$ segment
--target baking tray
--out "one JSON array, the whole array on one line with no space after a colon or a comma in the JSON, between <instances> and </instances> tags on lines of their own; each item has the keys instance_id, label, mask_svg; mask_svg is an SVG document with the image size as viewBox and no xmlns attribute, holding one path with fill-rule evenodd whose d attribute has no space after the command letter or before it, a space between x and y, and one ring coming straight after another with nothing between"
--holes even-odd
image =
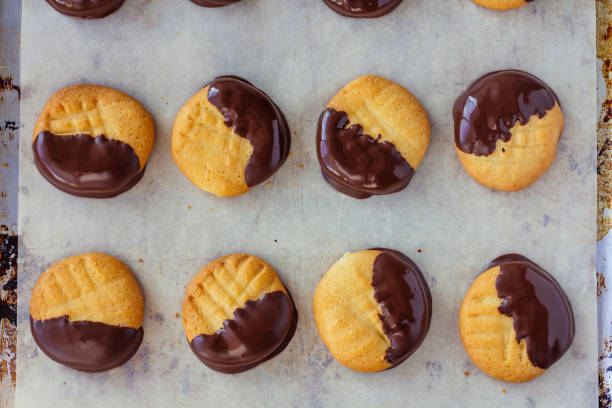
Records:
<instances>
[{"instance_id":1,"label":"baking tray","mask_svg":"<svg viewBox=\"0 0 612 408\"><path fill-rule=\"evenodd\" d=\"M86 402L149 405L238 403L314 406L400 404L410 399L422 405L489 406L493 400L511 406L550 405L587 406L596 400L595 299L593 229L595 178L595 106L594 45L594 4L589 1L541 1L508 15L481 9L464 0L404 4L388 17L370 22L342 19L320 4L294 5L279 1L250 2L218 10L201 10L187 2L130 1L114 16L95 22L82 22L54 14L49 8L25 2L22 40L23 135L28 135L40 107L55 89L76 82L93 82L117 87L139 98L157 119L158 139L144 180L133 190L116 199L98 202L73 198L54 191L35 173L29 153L29 137L22 137L20 207L20 332L17 405L81 405ZM382 244L405 251L423 268L434 295L434 321L424 346L403 366L374 376L350 372L334 362L317 337L310 313L312 291L325 270L347 250L356 250ZM495 255L512 250L522 252L553 272L567 291L576 312L578 333L573 348L550 372L528 385L499 384L472 367L457 337L456 314L461 297L478 270ZM147 296L146 341L130 364L102 375L82 375L51 363L35 347L26 326L29 291L39 273L53 261L65 255L93 249L109 252L125 260L138 276ZM396 195L357 201L338 195L321 181L314 153L314 127L320 110L335 91L353 77L366 73L382 74L410 88L427 108L433 123L432 143L424 162L408 189ZM291 158L270 183L235 199L222 200L195 190L175 168L169 157L169 130L178 107L203 83L222 72L243 75L268 92L284 110L295 133ZM455 96L482 72L507 67L523 68L545 79L560 95L568 124L552 169L533 188L514 194L495 193L478 186L462 171L453 151L450 109ZM177 318L184 286L197 269L214 257L234 251L249 251L271 261L295 295L301 318L297 336L284 354L251 372L236 376L224 376L206 369L191 355ZM517 34L508 39L506 27L511 17ZM565 372L570 368L577 379L567 384ZM456 402L456 395L465 395L465 402Z\"/></svg>"}]
</instances>

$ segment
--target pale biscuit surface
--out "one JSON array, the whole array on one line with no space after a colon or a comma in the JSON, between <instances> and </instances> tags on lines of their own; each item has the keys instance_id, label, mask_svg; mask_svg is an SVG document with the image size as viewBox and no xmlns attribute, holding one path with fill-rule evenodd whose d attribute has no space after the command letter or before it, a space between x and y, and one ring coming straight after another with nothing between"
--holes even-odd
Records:
<instances>
[{"instance_id":1,"label":"pale biscuit surface","mask_svg":"<svg viewBox=\"0 0 612 408\"><path fill-rule=\"evenodd\" d=\"M124 93L114 89L96 85L84 85L80 84L61 89L51 96L43 108L34 127L32 142L41 131L48 131L57 135L87 134L93 137L104 135L108 138L126 143L132 147L139 159L141 171L143 169L152 150L155 137L155 131L153 119L139 101Z\"/></svg>"},{"instance_id":2,"label":"pale biscuit surface","mask_svg":"<svg viewBox=\"0 0 612 408\"><path fill-rule=\"evenodd\" d=\"M488 8L499 10L505 10L512 9L524 6L530 4L524 0L473 0L475 3Z\"/></svg>"},{"instance_id":3,"label":"pale biscuit surface","mask_svg":"<svg viewBox=\"0 0 612 408\"><path fill-rule=\"evenodd\" d=\"M232 128L225 125L223 116L216 107L209 102L208 97L209 86L206 86L186 102L177 115L172 131L171 150L175 162L180 169L194 185L201 189L222 197L238 195L250 190L246 183L245 169L254 149L248 139L235 134Z\"/></svg>"},{"instance_id":4,"label":"pale biscuit surface","mask_svg":"<svg viewBox=\"0 0 612 408\"><path fill-rule=\"evenodd\" d=\"M44 320L68 315L68 321L84 321L97 322L121 327L140 328L143 322L144 302L141 290L134 276L128 267L118 259L106 254L93 252L69 257L54 263L40 276L33 290L30 306L30 316L36 320Z\"/></svg>"},{"instance_id":5,"label":"pale biscuit surface","mask_svg":"<svg viewBox=\"0 0 612 408\"><path fill-rule=\"evenodd\" d=\"M393 144L410 166L415 169L420 165L429 144L431 128L427 114L417 99L405 88L387 79L378 76L366 75L353 80L331 99L327 106L337 111L347 112L349 122L347 127L357 123L363 127L363 133L369 135L375 139L381 136L381 142L386 141Z\"/></svg>"},{"instance_id":6,"label":"pale biscuit surface","mask_svg":"<svg viewBox=\"0 0 612 408\"><path fill-rule=\"evenodd\" d=\"M524 339L517 343L512 318L497 311L503 300L498 297L495 284L500 271L499 266L495 266L478 276L469 289L465 296L460 309L459 318L460 335L466 351L475 365L491 377L508 382L528 382L546 371L533 365L527 354L526 343Z\"/></svg>"},{"instance_id":7,"label":"pale biscuit surface","mask_svg":"<svg viewBox=\"0 0 612 408\"><path fill-rule=\"evenodd\" d=\"M235 310L244 306L247 301L254 301L266 294L277 291L287 292L276 273L269 264L257 257L247 254L231 254L218 259L206 265L196 274L187 287L182 309L182 316L185 333L190 343L194 337L202 334L211 335L223 328L223 321L233 319Z\"/></svg>"},{"instance_id":8,"label":"pale biscuit surface","mask_svg":"<svg viewBox=\"0 0 612 408\"><path fill-rule=\"evenodd\" d=\"M314 317L320 336L336 360L351 369L367 372L377 372L388 368L392 365L384 359L386 350L390 347L390 341L383 331L382 322L379 316L382 312L381 308L374 298L374 289L372 285L373 267L376 258L381 252L377 250L368 250L346 254L332 266L320 282L315 292L313 302Z\"/></svg>"},{"instance_id":9,"label":"pale biscuit surface","mask_svg":"<svg viewBox=\"0 0 612 408\"><path fill-rule=\"evenodd\" d=\"M518 122L510 131L512 135L509 142L497 141L495 151L488 156L478 156L464 152L456 147L456 151L465 170L477 181L483 185L497 190L508 191L516 191L527 187L534 183L551 165L556 155L557 146L564 127L564 117L557 102L554 107L541 119L536 115L532 116L527 124L523 125Z\"/></svg>"}]
</instances>

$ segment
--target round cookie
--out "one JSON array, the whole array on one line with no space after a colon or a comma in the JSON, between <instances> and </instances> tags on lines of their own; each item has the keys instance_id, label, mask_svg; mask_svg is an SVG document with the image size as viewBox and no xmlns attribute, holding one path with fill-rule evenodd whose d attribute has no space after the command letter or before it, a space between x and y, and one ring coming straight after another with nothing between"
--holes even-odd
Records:
<instances>
[{"instance_id":1,"label":"round cookie","mask_svg":"<svg viewBox=\"0 0 612 408\"><path fill-rule=\"evenodd\" d=\"M336 360L351 369L366 372L378 372L397 365L406 359L420 346L426 335L431 321L432 303L429 288L418 267L402 253L388 249L378 248L352 253L347 253L330 268L317 287L313 300L314 317L320 336Z\"/></svg>"},{"instance_id":2,"label":"round cookie","mask_svg":"<svg viewBox=\"0 0 612 408\"><path fill-rule=\"evenodd\" d=\"M478 5L492 9L501 10L505 10L518 8L526 5L535 0L472 0Z\"/></svg>"},{"instance_id":3,"label":"round cookie","mask_svg":"<svg viewBox=\"0 0 612 408\"><path fill-rule=\"evenodd\" d=\"M175 163L193 184L203 190L222 197L234 196L244 193L252 187L265 181L281 167L289 154L291 139L289 127L283 114L274 102L263 92L244 79L233 76L221 76L214 80L197 93L181 108L175 120L172 132L171 149Z\"/></svg>"},{"instance_id":4,"label":"round cookie","mask_svg":"<svg viewBox=\"0 0 612 408\"><path fill-rule=\"evenodd\" d=\"M465 170L479 183L490 188L503 191L516 191L530 186L549 168L555 158L558 142L564 129L564 119L557 96L543 81L528 73L515 70L493 72L482 77L475 82L456 100L453 111L455 143L456 151Z\"/></svg>"},{"instance_id":5,"label":"round cookie","mask_svg":"<svg viewBox=\"0 0 612 408\"><path fill-rule=\"evenodd\" d=\"M331 99L319 119L317 133L317 154L323 177L333 188L352 197L361 199L376 195L393 193L401 190L407 186L424 156L428 146L431 128L427 114L417 99L407 90L394 82L378 76L366 75L353 80Z\"/></svg>"},{"instance_id":6,"label":"round cookie","mask_svg":"<svg viewBox=\"0 0 612 408\"><path fill-rule=\"evenodd\" d=\"M339 14L347 17L362 18L374 18L383 16L394 10L403 0L323 0L327 6Z\"/></svg>"},{"instance_id":7,"label":"round cookie","mask_svg":"<svg viewBox=\"0 0 612 408\"><path fill-rule=\"evenodd\" d=\"M560 358L572 344L575 328L572 308L564 292L554 278L540 267L525 257L515 254L508 254L496 258L474 282L467 292L460 308L459 323L461 339L469 356L478 367L491 377L508 382L527 382L540 375Z\"/></svg>"},{"instance_id":8,"label":"round cookie","mask_svg":"<svg viewBox=\"0 0 612 408\"><path fill-rule=\"evenodd\" d=\"M154 122L150 115L138 101L125 93L106 87L94 85L75 85L60 90L53 94L42 109L34 128L32 139L32 145L35 164L42 176L60 190L77 196L95 198L110 198L129 190L142 178L147 160L153 147L155 136Z\"/></svg>"},{"instance_id":9,"label":"round cookie","mask_svg":"<svg viewBox=\"0 0 612 408\"><path fill-rule=\"evenodd\" d=\"M69 16L89 19L102 18L111 14L118 10L123 4L125 0L45 0L55 9L61 13Z\"/></svg>"},{"instance_id":10,"label":"round cookie","mask_svg":"<svg viewBox=\"0 0 612 408\"><path fill-rule=\"evenodd\" d=\"M94 252L69 257L54 263L40 276L34 287L30 304L30 324L32 334L37 344L46 355L57 362L78 370L93 372L105 371L123 364L135 354L143 340L143 328L144 301L139 285L128 267L121 261L109 255Z\"/></svg>"},{"instance_id":11,"label":"round cookie","mask_svg":"<svg viewBox=\"0 0 612 408\"><path fill-rule=\"evenodd\" d=\"M187 288L182 307L183 323L186 336L193 352L202 362L214 370L226 373L239 373L250 369L274 357L284 350L294 335L297 324L297 312L290 294L284 286L271 266L258 257L246 254L231 254L213 261L202 268L191 281Z\"/></svg>"},{"instance_id":12,"label":"round cookie","mask_svg":"<svg viewBox=\"0 0 612 408\"><path fill-rule=\"evenodd\" d=\"M241 0L190 0L194 3L201 6L206 7L213 8L220 7L235 3Z\"/></svg>"}]
</instances>

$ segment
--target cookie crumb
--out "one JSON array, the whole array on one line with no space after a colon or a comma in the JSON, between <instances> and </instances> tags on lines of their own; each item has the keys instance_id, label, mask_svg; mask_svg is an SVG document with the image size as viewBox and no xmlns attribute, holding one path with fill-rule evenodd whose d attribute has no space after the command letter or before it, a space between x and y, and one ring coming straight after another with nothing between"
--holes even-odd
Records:
<instances>
[{"instance_id":1,"label":"cookie crumb","mask_svg":"<svg viewBox=\"0 0 612 408\"><path fill-rule=\"evenodd\" d=\"M292 153L288 153L288 157L292 157L294 155Z\"/></svg>"},{"instance_id":2,"label":"cookie crumb","mask_svg":"<svg viewBox=\"0 0 612 408\"><path fill-rule=\"evenodd\" d=\"M214 208L210 208L210 212L213 212L214 210Z\"/></svg>"},{"instance_id":3,"label":"cookie crumb","mask_svg":"<svg viewBox=\"0 0 612 408\"><path fill-rule=\"evenodd\" d=\"M143 263L143 259L141 257L140 259L139 257L138 262Z\"/></svg>"},{"instance_id":4,"label":"cookie crumb","mask_svg":"<svg viewBox=\"0 0 612 408\"><path fill-rule=\"evenodd\" d=\"M304 168L304 165L303 164L299 164L298 167L300 168Z\"/></svg>"},{"instance_id":5,"label":"cookie crumb","mask_svg":"<svg viewBox=\"0 0 612 408\"><path fill-rule=\"evenodd\" d=\"M179 318L179 313L175 313L175 318Z\"/></svg>"},{"instance_id":6,"label":"cookie crumb","mask_svg":"<svg viewBox=\"0 0 612 408\"><path fill-rule=\"evenodd\" d=\"M417 249L418 254L419 253L422 253L422 249L418 248L420 249ZM468 374L470 373L468 372L467 372Z\"/></svg>"},{"instance_id":7,"label":"cookie crumb","mask_svg":"<svg viewBox=\"0 0 612 408\"><path fill-rule=\"evenodd\" d=\"M188 204L187 209L190 209L193 208L189 205Z\"/></svg>"},{"instance_id":8,"label":"cookie crumb","mask_svg":"<svg viewBox=\"0 0 612 408\"><path fill-rule=\"evenodd\" d=\"M506 389L504 388L502 388L502 393L506 393Z\"/></svg>"},{"instance_id":9,"label":"cookie crumb","mask_svg":"<svg viewBox=\"0 0 612 408\"><path fill-rule=\"evenodd\" d=\"M464 374L466 377L470 375L470 371L465 371Z\"/></svg>"},{"instance_id":10,"label":"cookie crumb","mask_svg":"<svg viewBox=\"0 0 612 408\"><path fill-rule=\"evenodd\" d=\"M267 186L271 186L271 182L266 182L265 185Z\"/></svg>"},{"instance_id":11,"label":"cookie crumb","mask_svg":"<svg viewBox=\"0 0 612 408\"><path fill-rule=\"evenodd\" d=\"M10 165L7 163L3 163L4 168L5 167L8 167Z\"/></svg>"}]
</instances>

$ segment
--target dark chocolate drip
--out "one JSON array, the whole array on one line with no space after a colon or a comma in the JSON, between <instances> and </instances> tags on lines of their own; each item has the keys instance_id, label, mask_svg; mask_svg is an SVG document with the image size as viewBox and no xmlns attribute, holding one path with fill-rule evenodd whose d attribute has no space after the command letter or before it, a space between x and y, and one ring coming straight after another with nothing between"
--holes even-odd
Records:
<instances>
[{"instance_id":1,"label":"dark chocolate drip","mask_svg":"<svg viewBox=\"0 0 612 408\"><path fill-rule=\"evenodd\" d=\"M194 3L201 6L206 7L214 8L215 7L220 7L235 3L241 0L190 0Z\"/></svg>"},{"instance_id":2,"label":"dark chocolate drip","mask_svg":"<svg viewBox=\"0 0 612 408\"><path fill-rule=\"evenodd\" d=\"M72 17L87 18L87 19L102 18L111 14L120 8L123 4L125 0L46 0L51 6L61 13Z\"/></svg>"},{"instance_id":3,"label":"dark chocolate drip","mask_svg":"<svg viewBox=\"0 0 612 408\"><path fill-rule=\"evenodd\" d=\"M17 322L17 270L18 248L18 237L11 234L0 234L0 281L5 281L1 287L0 296L0 322L4 319L8 320L11 325L16 326Z\"/></svg>"},{"instance_id":4,"label":"dark chocolate drip","mask_svg":"<svg viewBox=\"0 0 612 408\"><path fill-rule=\"evenodd\" d=\"M209 102L216 107L225 119L225 125L233 128L234 133L247 139L254 148L245 170L246 185L250 187L254 186L266 180L282 166L289 153L291 141L289 126L283 114L276 104L263 92L244 79L234 76L221 76L212 81L209 85L208 98Z\"/></svg>"},{"instance_id":5,"label":"dark chocolate drip","mask_svg":"<svg viewBox=\"0 0 612 408\"><path fill-rule=\"evenodd\" d=\"M403 0L324 0L324 3L334 11L344 16L359 18L372 18L384 16L394 10Z\"/></svg>"},{"instance_id":6,"label":"dark chocolate drip","mask_svg":"<svg viewBox=\"0 0 612 408\"><path fill-rule=\"evenodd\" d=\"M42 131L36 138L33 144L34 157L36 166L43 177L60 190L77 196L95 198L108 198L116 196L130 189L142 178L145 169L141 170L138 156L129 144L108 138L102 134L95 137L86 134L66 135L56 135L48 131Z\"/></svg>"},{"instance_id":7,"label":"dark chocolate drip","mask_svg":"<svg viewBox=\"0 0 612 408\"><path fill-rule=\"evenodd\" d=\"M573 313L570 303L562 289L555 279L540 267L525 257L515 254L507 254L499 257L492 261L487 270L498 265L501 270L496 281L496 287L499 298L504 299L498 309L500 313L513 318L513 326L515 330L517 343L525 338L528 357L534 366L546 369L558 360L570 347L574 338L575 328Z\"/></svg>"},{"instance_id":8,"label":"dark chocolate drip","mask_svg":"<svg viewBox=\"0 0 612 408\"><path fill-rule=\"evenodd\" d=\"M363 133L362 125L354 124L348 127L349 121L348 115L344 112L328 108L321 115L318 123L317 134L317 153L320 166L325 180L338 191L356 198L366 198L376 194L387 194L399 191L406 187L410 181L414 173L413 169L392 143L386 141L380 142L381 135L376 139Z\"/></svg>"},{"instance_id":9,"label":"dark chocolate drip","mask_svg":"<svg viewBox=\"0 0 612 408\"><path fill-rule=\"evenodd\" d=\"M275 291L264 295L256 301L247 301L243 307L235 310L233 319L224 320L223 328L212 335L201 334L193 338L190 344L192 350L201 361L212 369L225 373L239 373L250 369L274 357L284 350L294 335L297 325L297 311L290 296L281 291Z\"/></svg>"},{"instance_id":10,"label":"dark chocolate drip","mask_svg":"<svg viewBox=\"0 0 612 408\"><path fill-rule=\"evenodd\" d=\"M391 346L386 350L385 360L394 366L405 360L420 346L428 331L431 319L432 309L432 301L429 288L417 265L409 258L401 252L383 248L373 248L381 251L374 261L372 284L374 288L374 298L381 305L382 315L378 315L382 321L383 331L390 340Z\"/></svg>"},{"instance_id":11,"label":"dark chocolate drip","mask_svg":"<svg viewBox=\"0 0 612 408\"><path fill-rule=\"evenodd\" d=\"M556 95L543 81L528 73L515 70L507 70L489 73L475 81L456 101L453 109L455 140L456 145L461 151L479 156L487 156L495 151L497 140L509 141L511 137L510 129L518 122L522 125L527 124L532 116L536 115L541 118L559 102Z\"/></svg>"},{"instance_id":12,"label":"dark chocolate drip","mask_svg":"<svg viewBox=\"0 0 612 408\"><path fill-rule=\"evenodd\" d=\"M143 331L142 327L138 329L109 325L102 323L86 321L68 321L68 316L40 320L30 319L31 332L37 344L47 356L59 363L78 370L90 372L96 372L105 371L120 366L130 359L137 351L143 339Z\"/></svg>"}]
</instances>

